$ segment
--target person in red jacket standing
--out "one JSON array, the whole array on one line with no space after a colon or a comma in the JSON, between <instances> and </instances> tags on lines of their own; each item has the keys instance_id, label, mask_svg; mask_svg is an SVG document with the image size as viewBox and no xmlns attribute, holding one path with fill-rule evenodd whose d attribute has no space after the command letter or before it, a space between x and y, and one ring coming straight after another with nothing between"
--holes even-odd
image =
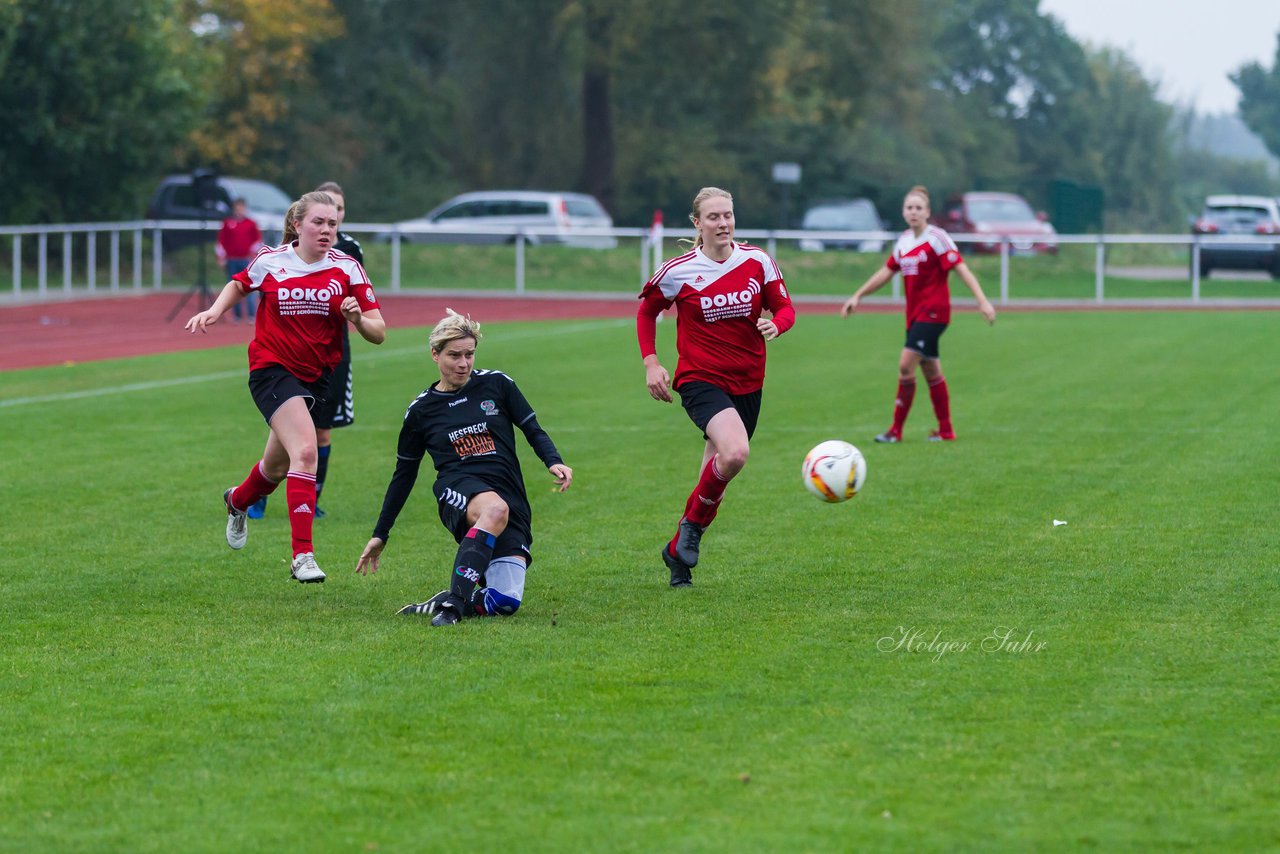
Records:
<instances>
[{"instance_id":1,"label":"person in red jacket standing","mask_svg":"<svg viewBox=\"0 0 1280 854\"><path fill-rule=\"evenodd\" d=\"M224 266L228 280L248 267L254 256L263 243L261 234L255 222L247 216L247 204L245 199L239 197L233 201L231 216L224 219L217 237L216 252L219 260ZM254 319L256 314L257 293L248 296L243 307L237 302L233 308L233 320L238 323L246 310L249 319Z\"/></svg>"},{"instance_id":2,"label":"person in red jacket standing","mask_svg":"<svg viewBox=\"0 0 1280 854\"><path fill-rule=\"evenodd\" d=\"M902 441L904 427L916 390L916 369L921 369L927 382L938 425L929 437L929 441L953 441L955 436L950 414L948 389L940 366L938 343L950 323L951 309L948 274L954 269L975 297L979 311L990 325L995 322L996 313L976 278L965 263L951 237L942 229L929 223L930 209L928 191L918 184L909 190L903 201L903 216L909 227L898 239L889 258L842 306L842 316L847 317L857 310L862 298L885 285L896 271L902 273L905 292L907 333L898 368L898 388L891 428L875 437L875 441L890 444Z\"/></svg>"},{"instance_id":3,"label":"person in red jacket standing","mask_svg":"<svg viewBox=\"0 0 1280 854\"><path fill-rule=\"evenodd\" d=\"M681 587L692 584L691 570L698 562L702 534L715 518L727 484L744 468L761 407L767 344L795 323L795 312L776 261L759 248L733 241L735 225L732 195L721 189L707 186L695 196L690 217L696 231L692 250L665 263L642 289L637 317L637 332L649 393L656 401L672 402L672 387L680 396L684 409L706 439L697 485L689 496L675 535L662 549L661 556L670 571L670 586ZM676 305L678 364L673 382L656 353L656 321L661 311Z\"/></svg>"}]
</instances>

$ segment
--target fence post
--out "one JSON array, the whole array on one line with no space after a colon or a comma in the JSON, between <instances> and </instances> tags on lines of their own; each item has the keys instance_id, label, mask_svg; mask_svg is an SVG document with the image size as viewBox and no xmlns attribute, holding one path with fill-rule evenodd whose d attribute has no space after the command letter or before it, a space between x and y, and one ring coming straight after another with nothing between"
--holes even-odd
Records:
<instances>
[{"instance_id":1,"label":"fence post","mask_svg":"<svg viewBox=\"0 0 1280 854\"><path fill-rule=\"evenodd\" d=\"M1104 236L1100 234L1097 239L1095 262L1095 301L1100 304L1104 302L1105 252L1105 241Z\"/></svg>"},{"instance_id":2,"label":"fence post","mask_svg":"<svg viewBox=\"0 0 1280 854\"><path fill-rule=\"evenodd\" d=\"M1007 304L1009 300L1009 251L1010 245L1008 236L1002 236L1000 247L1000 282L1001 304Z\"/></svg>"},{"instance_id":3,"label":"fence post","mask_svg":"<svg viewBox=\"0 0 1280 854\"><path fill-rule=\"evenodd\" d=\"M648 234L640 236L640 285L643 286L649 279L649 273L648 262L650 250L650 238Z\"/></svg>"},{"instance_id":4,"label":"fence post","mask_svg":"<svg viewBox=\"0 0 1280 854\"><path fill-rule=\"evenodd\" d=\"M37 263L37 282L38 296L42 301L47 297L47 250L48 236L47 232L42 230L37 237L38 258Z\"/></svg>"},{"instance_id":5,"label":"fence post","mask_svg":"<svg viewBox=\"0 0 1280 854\"><path fill-rule=\"evenodd\" d=\"M132 233L133 239L132 245L133 249L132 255L133 261L133 282L134 290L140 292L142 289L142 232L141 228L135 228Z\"/></svg>"},{"instance_id":6,"label":"fence post","mask_svg":"<svg viewBox=\"0 0 1280 854\"><path fill-rule=\"evenodd\" d=\"M1201 267L1200 259L1201 251L1201 246L1199 237L1198 235L1192 238L1192 257L1191 264L1192 268L1191 272L1192 298L1193 303L1199 302L1200 298L1201 276L1200 277Z\"/></svg>"},{"instance_id":7,"label":"fence post","mask_svg":"<svg viewBox=\"0 0 1280 854\"><path fill-rule=\"evenodd\" d=\"M63 233L62 255L63 277L63 290L65 294L70 295L72 290L72 231L67 231Z\"/></svg>"},{"instance_id":8,"label":"fence post","mask_svg":"<svg viewBox=\"0 0 1280 854\"><path fill-rule=\"evenodd\" d=\"M12 282L15 298L20 298L21 294L21 236L14 233L12 245Z\"/></svg>"},{"instance_id":9,"label":"fence post","mask_svg":"<svg viewBox=\"0 0 1280 854\"><path fill-rule=\"evenodd\" d=\"M110 231L110 288L112 292L118 292L120 283L120 232L117 228Z\"/></svg>"},{"instance_id":10,"label":"fence post","mask_svg":"<svg viewBox=\"0 0 1280 854\"><path fill-rule=\"evenodd\" d=\"M391 250L391 289L393 293L399 293L401 286L400 276L401 274L401 236L398 232L392 235Z\"/></svg>"},{"instance_id":11,"label":"fence post","mask_svg":"<svg viewBox=\"0 0 1280 854\"><path fill-rule=\"evenodd\" d=\"M515 264L515 291L517 295L523 295L525 290L525 232L521 230L516 233Z\"/></svg>"},{"instance_id":12,"label":"fence post","mask_svg":"<svg viewBox=\"0 0 1280 854\"><path fill-rule=\"evenodd\" d=\"M159 291L162 287L162 272L163 262L162 233L161 229L157 227L153 233L153 250L152 254L153 272L153 289Z\"/></svg>"},{"instance_id":13,"label":"fence post","mask_svg":"<svg viewBox=\"0 0 1280 854\"><path fill-rule=\"evenodd\" d=\"M86 233L87 277L87 288L90 293L96 290L96 236L97 232L92 230Z\"/></svg>"}]
</instances>

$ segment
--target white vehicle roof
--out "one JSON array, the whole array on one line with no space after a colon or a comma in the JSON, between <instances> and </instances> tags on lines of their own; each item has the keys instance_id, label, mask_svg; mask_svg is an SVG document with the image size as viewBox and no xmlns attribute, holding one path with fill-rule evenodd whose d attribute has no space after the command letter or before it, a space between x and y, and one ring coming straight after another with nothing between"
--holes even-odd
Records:
<instances>
[{"instance_id":1,"label":"white vehicle roof","mask_svg":"<svg viewBox=\"0 0 1280 854\"><path fill-rule=\"evenodd\" d=\"M1274 211L1277 206L1276 200L1272 197L1256 195L1213 195L1206 198L1205 207L1233 207L1250 206L1267 208Z\"/></svg>"}]
</instances>

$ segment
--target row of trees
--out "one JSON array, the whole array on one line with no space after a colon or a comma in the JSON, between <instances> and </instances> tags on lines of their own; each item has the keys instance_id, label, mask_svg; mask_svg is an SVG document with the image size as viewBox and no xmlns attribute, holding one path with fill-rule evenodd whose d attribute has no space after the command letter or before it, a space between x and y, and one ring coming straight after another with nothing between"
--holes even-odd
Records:
<instances>
[{"instance_id":1,"label":"row of trees","mask_svg":"<svg viewBox=\"0 0 1280 854\"><path fill-rule=\"evenodd\" d=\"M160 174L213 164L227 173L263 177L295 193L330 178L345 184L360 220L415 216L457 191L490 187L576 188L597 195L620 223L645 224L656 206L679 218L698 187L713 183L734 189L744 221L777 225L771 163L794 160L805 167L796 200L865 194L893 212L906 186L925 182L936 195L973 188L1018 190L1042 206L1054 178L1104 189L1109 230L1181 227L1207 191L1280 191L1264 163L1220 159L1186 145L1192 114L1159 101L1155 86L1123 52L1081 46L1034 0L746 0L721 9L663 0L302 0L0 0L0 218L8 222L75 221L138 216ZM1273 70L1247 65L1234 78L1242 93L1242 117L1280 153L1280 61Z\"/></svg>"}]
</instances>

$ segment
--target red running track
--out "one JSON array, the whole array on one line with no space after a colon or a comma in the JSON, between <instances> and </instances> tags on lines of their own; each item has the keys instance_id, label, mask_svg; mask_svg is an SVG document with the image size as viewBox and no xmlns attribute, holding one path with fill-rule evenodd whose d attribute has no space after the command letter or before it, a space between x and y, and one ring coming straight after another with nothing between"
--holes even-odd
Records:
<instances>
[{"instance_id":1,"label":"red running track","mask_svg":"<svg viewBox=\"0 0 1280 854\"><path fill-rule=\"evenodd\" d=\"M170 321L166 319L178 304L182 296L169 293L152 294L31 304L0 309L0 371L222 346L240 343L247 345L252 336L252 323L232 323L228 314L206 334L189 334L183 328L185 321L200 307L194 298ZM382 295L378 296L390 329L433 325L444 315L446 307L472 315L476 320L502 322L525 320L634 317L637 303L631 299L586 299L564 300L504 297Z\"/></svg>"}]
</instances>

